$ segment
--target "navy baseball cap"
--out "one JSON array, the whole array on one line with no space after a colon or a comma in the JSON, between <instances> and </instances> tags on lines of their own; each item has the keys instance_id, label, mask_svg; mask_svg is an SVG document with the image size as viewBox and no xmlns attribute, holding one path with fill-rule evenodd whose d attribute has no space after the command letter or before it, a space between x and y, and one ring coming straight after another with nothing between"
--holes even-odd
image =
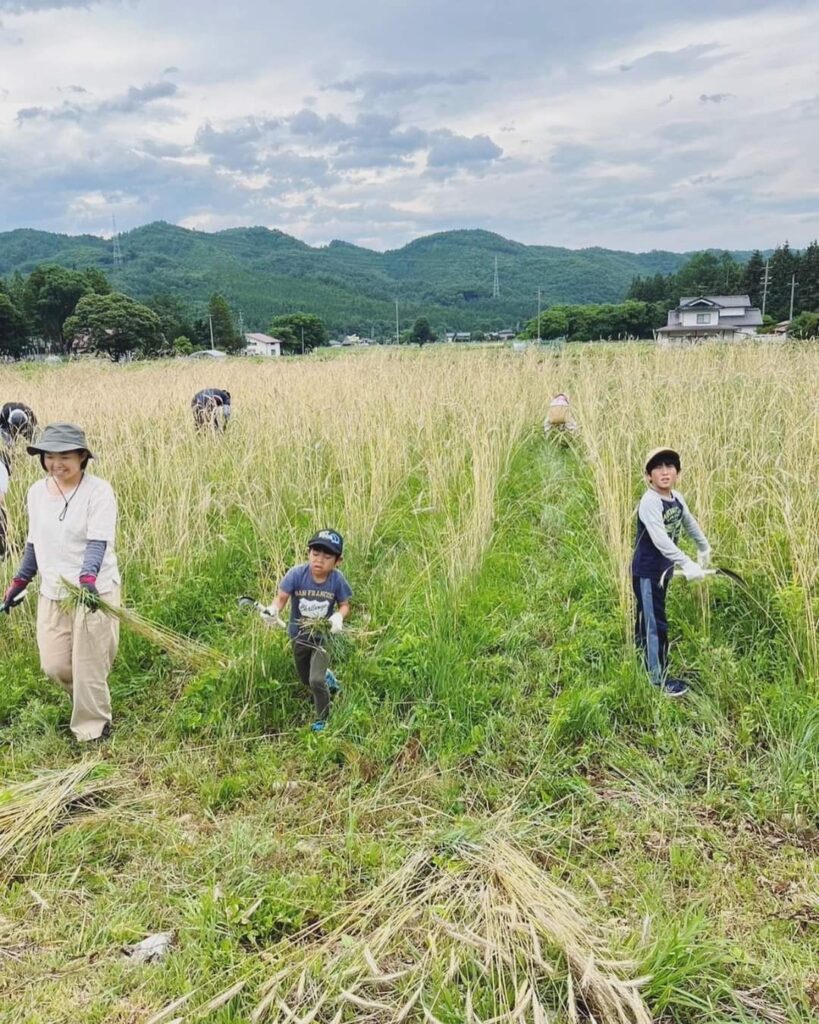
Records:
<instances>
[{"instance_id":1,"label":"navy baseball cap","mask_svg":"<svg viewBox=\"0 0 819 1024\"><path fill-rule=\"evenodd\" d=\"M343 538L336 530L321 530L314 535L308 543L308 549L316 547L322 548L337 556L341 557L343 550Z\"/></svg>"}]
</instances>

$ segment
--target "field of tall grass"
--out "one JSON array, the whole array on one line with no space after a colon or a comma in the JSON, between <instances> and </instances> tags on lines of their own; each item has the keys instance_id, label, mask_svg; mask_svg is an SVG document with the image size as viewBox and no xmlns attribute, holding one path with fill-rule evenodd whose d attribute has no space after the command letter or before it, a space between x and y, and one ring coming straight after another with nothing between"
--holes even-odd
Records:
<instances>
[{"instance_id":1,"label":"field of tall grass","mask_svg":"<svg viewBox=\"0 0 819 1024\"><path fill-rule=\"evenodd\" d=\"M126 627L111 681L116 732L104 747L83 751L71 743L66 698L38 672L32 602L0 623L0 1020L12 1022L330 1021L529 1022L808 1022L819 1009L819 645L819 350L806 347L717 346L691 350L579 345L558 352L493 350L376 351L269 362L0 367L0 398L31 403L41 420L83 424L97 455L93 470L113 484L120 506L119 554L128 608L219 653L212 665L188 664ZM698 589L675 581L669 597L674 664L694 680L686 701L670 703L649 687L632 653L629 560L644 451L662 443L682 453L681 489L711 540L715 562L743 574L747 589L717 579ZM309 735L310 705L295 679L285 639L235 603L241 593L268 600L314 529L329 525L346 536L344 571L355 590L352 630L335 645L334 660L343 688L325 734ZM230 389L236 410L226 436L195 435L188 402L205 385ZM572 439L543 437L540 426L549 397L567 390L582 430ZM9 512L15 546L24 543L24 495L40 466L21 452L16 458ZM156 931L174 934L170 952L160 962L139 964L124 951Z\"/></svg>"}]
</instances>

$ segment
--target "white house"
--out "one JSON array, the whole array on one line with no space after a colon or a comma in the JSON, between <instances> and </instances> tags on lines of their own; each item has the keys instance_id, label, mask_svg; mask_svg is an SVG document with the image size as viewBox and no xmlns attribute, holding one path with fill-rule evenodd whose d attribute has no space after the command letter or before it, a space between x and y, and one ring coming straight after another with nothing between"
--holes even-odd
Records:
<instances>
[{"instance_id":1,"label":"white house","mask_svg":"<svg viewBox=\"0 0 819 1024\"><path fill-rule=\"evenodd\" d=\"M748 295L707 295L681 298L677 308L669 311L667 325L656 331L656 340L660 342L677 341L691 341L707 338L730 340L756 334L756 328L762 324L761 310L752 306Z\"/></svg>"},{"instance_id":2,"label":"white house","mask_svg":"<svg viewBox=\"0 0 819 1024\"><path fill-rule=\"evenodd\" d=\"M248 355L258 355L272 357L277 357L281 356L281 348L282 344L280 340L262 333L245 333L246 346L245 353Z\"/></svg>"}]
</instances>

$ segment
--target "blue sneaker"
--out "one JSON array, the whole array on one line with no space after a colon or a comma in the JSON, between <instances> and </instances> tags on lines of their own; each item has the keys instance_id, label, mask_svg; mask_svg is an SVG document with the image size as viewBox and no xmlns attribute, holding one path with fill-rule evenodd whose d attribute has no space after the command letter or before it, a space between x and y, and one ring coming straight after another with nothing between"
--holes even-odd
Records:
<instances>
[{"instance_id":1,"label":"blue sneaker","mask_svg":"<svg viewBox=\"0 0 819 1024\"><path fill-rule=\"evenodd\" d=\"M330 694L334 696L341 692L341 687L337 679L334 675L331 670L327 669L325 676L325 680Z\"/></svg>"},{"instance_id":2,"label":"blue sneaker","mask_svg":"<svg viewBox=\"0 0 819 1024\"><path fill-rule=\"evenodd\" d=\"M673 698L681 697L689 692L689 687L683 680L679 679L669 678L664 683L661 688L662 692L667 696Z\"/></svg>"},{"instance_id":3,"label":"blue sneaker","mask_svg":"<svg viewBox=\"0 0 819 1024\"><path fill-rule=\"evenodd\" d=\"M310 727L311 732L318 733L324 731L326 727L326 722L323 720L314 721Z\"/></svg>"}]
</instances>

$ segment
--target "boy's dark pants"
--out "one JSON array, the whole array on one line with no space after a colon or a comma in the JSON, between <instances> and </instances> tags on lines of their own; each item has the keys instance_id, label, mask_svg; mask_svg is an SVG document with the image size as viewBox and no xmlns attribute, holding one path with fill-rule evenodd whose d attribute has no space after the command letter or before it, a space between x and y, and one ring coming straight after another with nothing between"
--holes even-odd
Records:
<instances>
[{"instance_id":1,"label":"boy's dark pants","mask_svg":"<svg viewBox=\"0 0 819 1024\"><path fill-rule=\"evenodd\" d=\"M326 720L330 707L330 695L326 680L326 673L329 666L329 653L316 642L303 643L295 639L293 645L294 661L299 678L311 691L315 705L316 719L322 721Z\"/></svg>"},{"instance_id":2,"label":"boy's dark pants","mask_svg":"<svg viewBox=\"0 0 819 1024\"><path fill-rule=\"evenodd\" d=\"M668 626L665 607L666 589L660 585L660 581L649 578L633 576L632 581L636 602L635 641L640 651L653 684L659 686L663 685L666 677L668 658Z\"/></svg>"}]
</instances>

